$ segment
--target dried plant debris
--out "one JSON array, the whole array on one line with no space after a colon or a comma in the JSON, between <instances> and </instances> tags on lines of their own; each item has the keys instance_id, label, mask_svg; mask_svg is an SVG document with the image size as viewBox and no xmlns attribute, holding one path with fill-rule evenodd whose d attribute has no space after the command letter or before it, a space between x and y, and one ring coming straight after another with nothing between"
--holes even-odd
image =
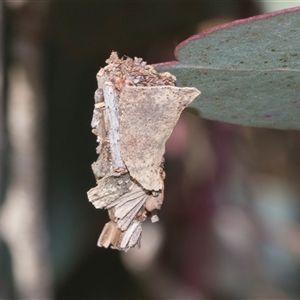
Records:
<instances>
[{"instance_id":1,"label":"dried plant debris","mask_svg":"<svg viewBox=\"0 0 300 300\"><path fill-rule=\"evenodd\" d=\"M142 231L142 223L147 217L151 217L152 222L159 221L155 211L161 207L163 200L165 172L163 168L165 145L182 111L200 92L194 88L183 88L175 87L176 78L169 73L158 74L154 68L139 58L119 58L116 52L112 52L110 58L106 61L107 65L98 72L97 76L98 88L95 93L95 106L92 121L92 131L97 137L98 146L96 150L99 157L91 166L97 182L97 186L88 191L88 197L95 207L108 210L110 221L105 226L98 240L98 246L126 251L135 246L140 246Z\"/></svg>"}]
</instances>

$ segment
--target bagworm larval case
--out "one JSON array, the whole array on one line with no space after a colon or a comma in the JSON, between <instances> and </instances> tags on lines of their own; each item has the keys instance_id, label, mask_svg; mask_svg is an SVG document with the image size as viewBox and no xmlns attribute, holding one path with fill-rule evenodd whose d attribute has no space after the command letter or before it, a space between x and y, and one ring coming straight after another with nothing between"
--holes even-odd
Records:
<instances>
[{"instance_id":1,"label":"bagworm larval case","mask_svg":"<svg viewBox=\"0 0 300 300\"><path fill-rule=\"evenodd\" d=\"M153 222L158 221L156 210L161 208L164 196L164 183L165 173L163 168L165 144L178 120L183 109L201 93L196 89L175 87L176 78L169 73L157 73L154 68L139 58L129 59L120 59L116 52L112 52L110 58L106 61L107 65L98 72L97 76L98 88L95 93L95 106L92 121L92 131L97 137L98 144L96 151L99 157L91 166L97 182L97 186L88 191L88 198L96 208L107 209L110 220L104 227L98 241L98 246L126 251L135 246L140 246L142 231L142 224L149 216Z\"/></svg>"}]
</instances>

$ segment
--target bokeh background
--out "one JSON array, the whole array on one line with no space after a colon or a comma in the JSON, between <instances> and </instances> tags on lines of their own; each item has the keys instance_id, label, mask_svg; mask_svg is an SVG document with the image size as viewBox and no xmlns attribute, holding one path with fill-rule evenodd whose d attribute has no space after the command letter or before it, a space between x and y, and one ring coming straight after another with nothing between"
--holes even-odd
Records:
<instances>
[{"instance_id":1,"label":"bokeh background","mask_svg":"<svg viewBox=\"0 0 300 300\"><path fill-rule=\"evenodd\" d=\"M90 166L96 158L96 141L90 127L96 87L95 75L114 49L122 55L141 57L150 64L173 60L174 47L189 36L216 25L266 12L297 5L296 1L254 1L248 0L208 1L44 1L8 0L0 3L0 92L0 299L282 299L299 299L300 293L300 132L249 128L205 120L188 112L183 113L166 147L166 188L164 205L159 213L160 223L145 223L141 248L124 253L96 247L96 243L103 226L108 220L107 212L96 210L87 200L86 192L96 184Z\"/></svg>"}]
</instances>

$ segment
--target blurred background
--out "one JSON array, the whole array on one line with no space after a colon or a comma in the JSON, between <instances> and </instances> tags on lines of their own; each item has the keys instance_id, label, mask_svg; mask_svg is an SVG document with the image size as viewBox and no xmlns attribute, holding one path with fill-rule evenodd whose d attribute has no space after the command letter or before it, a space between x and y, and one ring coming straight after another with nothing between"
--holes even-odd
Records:
<instances>
[{"instance_id":1,"label":"blurred background","mask_svg":"<svg viewBox=\"0 0 300 300\"><path fill-rule=\"evenodd\" d=\"M47 1L7 0L0 3L0 299L295 299L300 298L300 132L249 128L205 120L188 112L183 113L166 147L166 188L164 205L159 213L160 223L144 224L142 248L120 253L114 250L98 248L96 243L103 226L108 220L107 212L96 210L87 200L86 192L96 184L90 166L96 159L96 140L90 129L96 86L96 74L114 49L122 55L141 57L150 64L174 60L173 50L177 44L191 35L216 25L274 10L299 5L294 1L253 1L249 0L209 1Z\"/></svg>"}]
</instances>

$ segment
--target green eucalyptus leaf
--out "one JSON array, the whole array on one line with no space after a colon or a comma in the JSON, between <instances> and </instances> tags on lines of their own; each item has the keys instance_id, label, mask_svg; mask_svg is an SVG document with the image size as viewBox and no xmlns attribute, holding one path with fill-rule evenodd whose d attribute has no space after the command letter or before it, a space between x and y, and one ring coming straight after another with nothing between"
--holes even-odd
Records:
<instances>
[{"instance_id":1,"label":"green eucalyptus leaf","mask_svg":"<svg viewBox=\"0 0 300 300\"><path fill-rule=\"evenodd\" d=\"M192 86L198 88L202 93L189 106L197 109L204 118L242 125L258 127L285 129L300 129L300 7L298 7L233 22L222 26L211 29L198 35L194 36L177 46L175 53L178 61L162 64L155 66L158 71L168 71L177 77L177 85L182 86Z\"/></svg>"}]
</instances>

